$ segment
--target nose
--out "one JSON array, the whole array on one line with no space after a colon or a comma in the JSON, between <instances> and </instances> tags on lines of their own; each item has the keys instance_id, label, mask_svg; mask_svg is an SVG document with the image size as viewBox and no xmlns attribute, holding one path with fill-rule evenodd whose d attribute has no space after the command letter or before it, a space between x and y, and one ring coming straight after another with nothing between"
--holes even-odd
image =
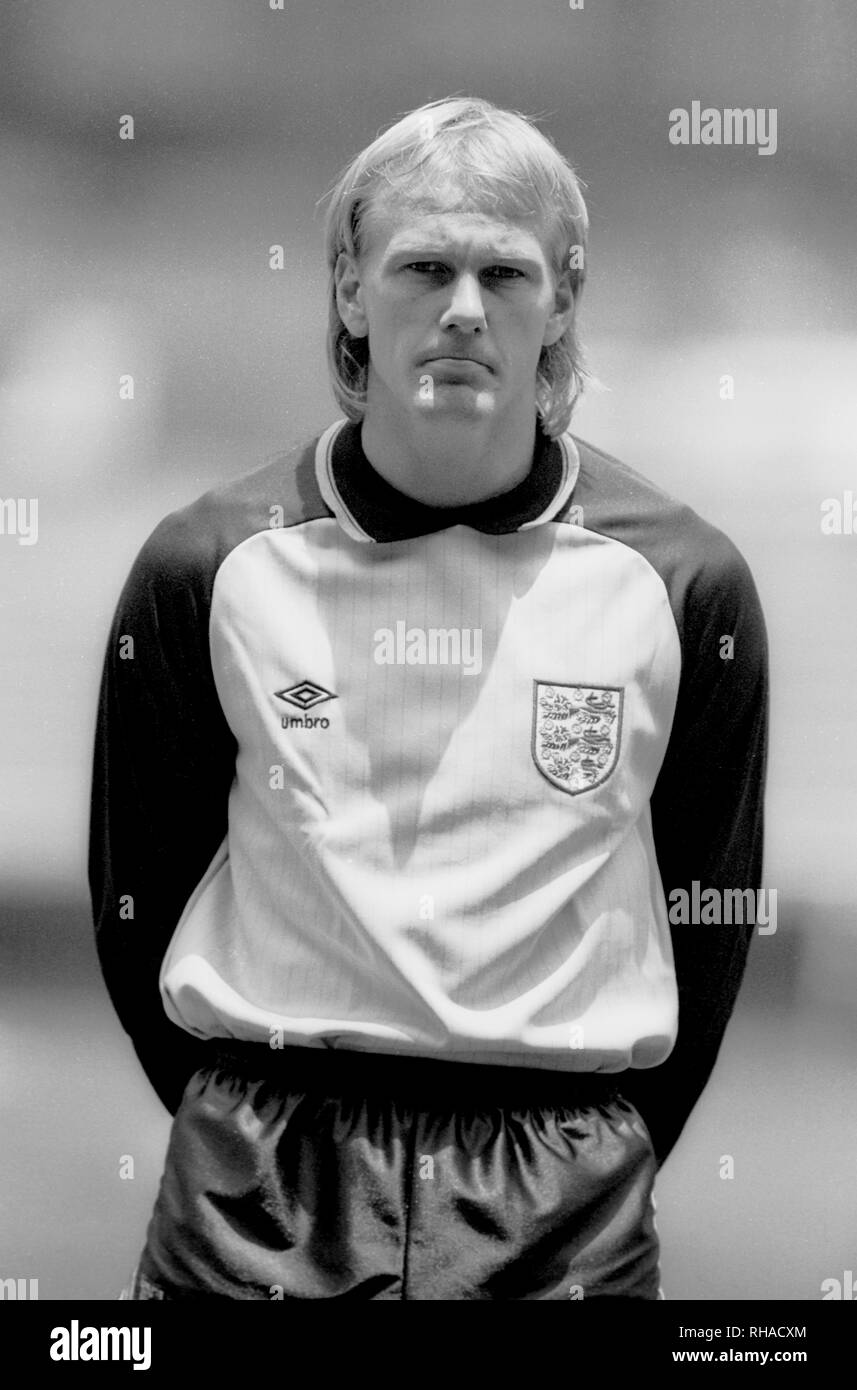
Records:
<instances>
[{"instance_id":1,"label":"nose","mask_svg":"<svg viewBox=\"0 0 857 1390\"><path fill-rule=\"evenodd\" d=\"M481 291L478 279L473 273L463 273L454 280L450 302L441 319L441 326L445 329L456 328L462 332L482 331L487 327Z\"/></svg>"}]
</instances>

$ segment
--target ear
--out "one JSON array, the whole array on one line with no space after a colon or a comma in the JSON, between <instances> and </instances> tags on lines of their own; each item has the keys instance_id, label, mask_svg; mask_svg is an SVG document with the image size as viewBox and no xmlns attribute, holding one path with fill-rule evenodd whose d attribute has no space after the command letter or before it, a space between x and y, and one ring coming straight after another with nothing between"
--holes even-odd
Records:
<instances>
[{"instance_id":1,"label":"ear","mask_svg":"<svg viewBox=\"0 0 857 1390\"><path fill-rule=\"evenodd\" d=\"M575 300L571 280L571 271L567 266L556 280L554 294L554 308L547 321L543 338L543 346L551 346L561 338L572 322L575 309Z\"/></svg>"},{"instance_id":2,"label":"ear","mask_svg":"<svg viewBox=\"0 0 857 1390\"><path fill-rule=\"evenodd\" d=\"M368 335L368 325L363 302L363 294L359 269L354 259L344 251L338 256L334 271L336 301L339 314L348 332L354 337L364 337Z\"/></svg>"}]
</instances>

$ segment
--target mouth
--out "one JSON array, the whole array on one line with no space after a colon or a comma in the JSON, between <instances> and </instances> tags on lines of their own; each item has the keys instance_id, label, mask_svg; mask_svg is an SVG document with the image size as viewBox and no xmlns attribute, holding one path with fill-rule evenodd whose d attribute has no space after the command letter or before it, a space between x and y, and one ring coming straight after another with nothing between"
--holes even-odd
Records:
<instances>
[{"instance_id":1,"label":"mouth","mask_svg":"<svg viewBox=\"0 0 857 1390\"><path fill-rule=\"evenodd\" d=\"M469 356L450 354L445 354L426 359L423 365L428 366L433 365L438 366L447 371L465 370L476 368L493 374L494 369L484 360Z\"/></svg>"}]
</instances>

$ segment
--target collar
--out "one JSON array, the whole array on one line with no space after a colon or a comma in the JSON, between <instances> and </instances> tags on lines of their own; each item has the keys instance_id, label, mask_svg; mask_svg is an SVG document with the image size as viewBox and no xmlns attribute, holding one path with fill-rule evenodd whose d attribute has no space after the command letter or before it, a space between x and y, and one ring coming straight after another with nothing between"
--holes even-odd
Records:
<instances>
[{"instance_id":1,"label":"collar","mask_svg":"<svg viewBox=\"0 0 857 1390\"><path fill-rule=\"evenodd\" d=\"M529 474L513 489L496 497L463 506L443 507L429 506L398 491L377 472L363 453L360 424L341 419L329 427L318 439L315 452L316 477L323 498L342 528L354 540L384 543L426 535L461 524L492 535L529 529L552 519L567 502L577 480L579 459L573 439L567 434L552 441L537 427L533 464Z\"/></svg>"}]
</instances>

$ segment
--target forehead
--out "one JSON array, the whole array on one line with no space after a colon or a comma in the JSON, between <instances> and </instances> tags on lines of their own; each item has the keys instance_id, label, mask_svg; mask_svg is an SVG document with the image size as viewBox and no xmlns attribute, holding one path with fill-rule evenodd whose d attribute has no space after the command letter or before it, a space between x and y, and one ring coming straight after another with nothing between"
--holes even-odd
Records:
<instances>
[{"instance_id":1,"label":"forehead","mask_svg":"<svg viewBox=\"0 0 857 1390\"><path fill-rule=\"evenodd\" d=\"M366 259L381 260L412 250L427 250L507 256L519 255L545 262L549 257L548 233L539 216L518 216L480 209L450 206L427 200L394 204L388 199L381 199L370 206L364 219L365 235L363 250Z\"/></svg>"}]
</instances>

